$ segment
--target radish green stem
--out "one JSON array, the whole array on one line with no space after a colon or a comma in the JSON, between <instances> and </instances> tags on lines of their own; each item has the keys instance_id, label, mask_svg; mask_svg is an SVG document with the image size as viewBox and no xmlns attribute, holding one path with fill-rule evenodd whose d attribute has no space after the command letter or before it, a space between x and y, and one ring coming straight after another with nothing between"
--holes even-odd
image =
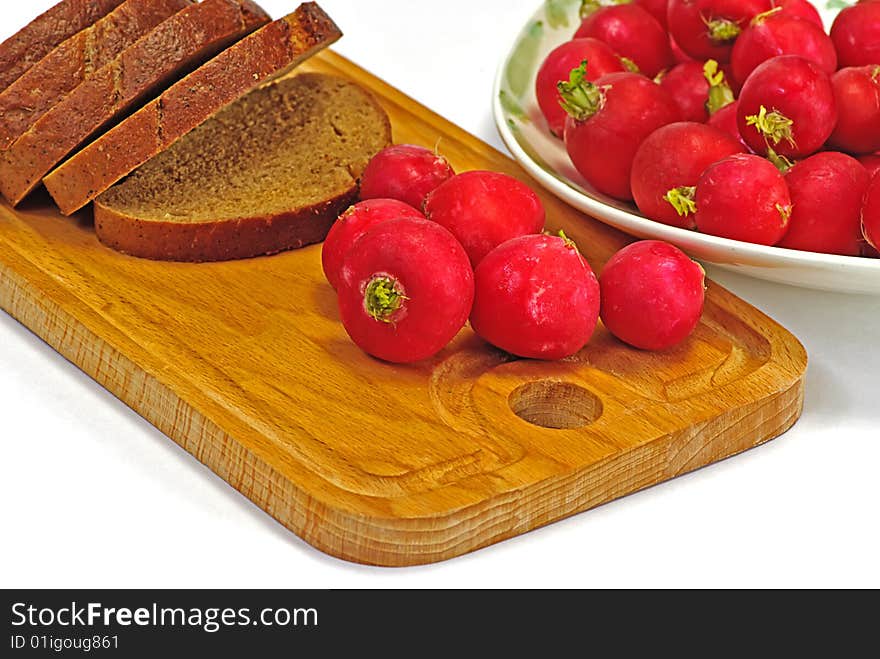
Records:
<instances>
[{"instance_id":1,"label":"radish green stem","mask_svg":"<svg viewBox=\"0 0 880 659\"><path fill-rule=\"evenodd\" d=\"M711 59L704 64L704 76L710 86L706 108L710 115L714 114L724 107L731 104L735 101L735 97L731 87L726 81L724 72L719 69L718 61Z\"/></svg>"},{"instance_id":2,"label":"radish green stem","mask_svg":"<svg viewBox=\"0 0 880 659\"><path fill-rule=\"evenodd\" d=\"M784 140L793 148L797 146L793 137L792 128L795 122L775 110L770 112L762 105L757 115L751 115L746 117L746 122L747 126L754 126L759 133L764 136L767 141L772 140L777 145Z\"/></svg>"},{"instance_id":3,"label":"radish green stem","mask_svg":"<svg viewBox=\"0 0 880 659\"><path fill-rule=\"evenodd\" d=\"M408 299L399 288L399 282L387 276L375 276L366 287L364 298L365 309L373 319L380 322L391 323L390 317L399 310L403 302Z\"/></svg>"},{"instance_id":4,"label":"radish green stem","mask_svg":"<svg viewBox=\"0 0 880 659\"><path fill-rule=\"evenodd\" d=\"M640 70L637 64L631 59L626 57L620 56L619 58L622 64L626 70L632 73L640 73Z\"/></svg>"},{"instance_id":5,"label":"radish green stem","mask_svg":"<svg viewBox=\"0 0 880 659\"><path fill-rule=\"evenodd\" d=\"M692 186L682 186L671 190L662 198L671 204L680 217L686 217L696 213L697 209L695 198L696 187Z\"/></svg>"},{"instance_id":6,"label":"radish green stem","mask_svg":"<svg viewBox=\"0 0 880 659\"><path fill-rule=\"evenodd\" d=\"M559 230L558 236L564 241L566 248L573 249L577 251L577 244L571 239L567 236L564 230Z\"/></svg>"},{"instance_id":7,"label":"radish green stem","mask_svg":"<svg viewBox=\"0 0 880 659\"><path fill-rule=\"evenodd\" d=\"M736 22L724 18L720 19L715 19L707 22L708 31L710 39L713 43L720 44L732 41L738 37L742 31L740 27Z\"/></svg>"},{"instance_id":8,"label":"radish green stem","mask_svg":"<svg viewBox=\"0 0 880 659\"><path fill-rule=\"evenodd\" d=\"M783 226L787 225L789 223L793 208L789 205L790 206L784 206L780 204L776 204L776 208L782 218Z\"/></svg>"},{"instance_id":9,"label":"radish green stem","mask_svg":"<svg viewBox=\"0 0 880 659\"><path fill-rule=\"evenodd\" d=\"M777 153L773 148L768 146L767 151L767 157L770 162L775 165L780 172L784 174L787 173L790 168L794 166L794 163L783 155Z\"/></svg>"},{"instance_id":10,"label":"radish green stem","mask_svg":"<svg viewBox=\"0 0 880 659\"><path fill-rule=\"evenodd\" d=\"M753 26L759 25L766 21L766 19L782 11L783 9L780 5L757 15L752 19L751 24Z\"/></svg>"},{"instance_id":11,"label":"radish green stem","mask_svg":"<svg viewBox=\"0 0 880 659\"><path fill-rule=\"evenodd\" d=\"M581 65L571 71L569 80L558 83L557 87L560 98L560 104L565 111L578 121L585 121L594 115L604 106L605 96L602 89L586 79L588 62L584 60Z\"/></svg>"}]
</instances>

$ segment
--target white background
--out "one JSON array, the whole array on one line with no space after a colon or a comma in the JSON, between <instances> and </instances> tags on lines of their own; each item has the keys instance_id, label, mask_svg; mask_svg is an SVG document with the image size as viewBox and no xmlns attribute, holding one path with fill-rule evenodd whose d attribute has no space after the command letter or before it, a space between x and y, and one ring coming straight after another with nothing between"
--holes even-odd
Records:
<instances>
[{"instance_id":1,"label":"white background","mask_svg":"<svg viewBox=\"0 0 880 659\"><path fill-rule=\"evenodd\" d=\"M702 587L880 586L880 354L880 299L819 293L765 283L712 270L709 274L786 325L805 343L811 357L805 415L793 431L766 447L472 555L435 566L401 570L358 567L325 556L296 538L5 314L0 317L0 587ZM324 0L322 4L347 33L338 50L472 133L501 149L490 113L490 90L497 65L538 0L370 0ZM6 37L51 4L51 0L1 3L0 40ZM264 0L262 4L275 18L293 9L297 0Z\"/></svg>"}]
</instances>

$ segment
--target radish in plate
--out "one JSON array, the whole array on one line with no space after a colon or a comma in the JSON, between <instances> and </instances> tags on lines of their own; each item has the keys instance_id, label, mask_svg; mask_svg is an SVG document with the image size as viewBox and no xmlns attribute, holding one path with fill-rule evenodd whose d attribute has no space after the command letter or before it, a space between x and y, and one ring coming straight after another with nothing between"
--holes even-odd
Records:
<instances>
[{"instance_id":1,"label":"radish in plate","mask_svg":"<svg viewBox=\"0 0 880 659\"><path fill-rule=\"evenodd\" d=\"M752 150L761 155L780 155L789 158L803 158L819 150L831 134L837 122L837 111L830 77L814 63L797 55L785 55L768 60L757 67L745 83L738 100L738 125L743 138Z\"/></svg>"},{"instance_id":2,"label":"radish in plate","mask_svg":"<svg viewBox=\"0 0 880 659\"><path fill-rule=\"evenodd\" d=\"M690 56L699 60L714 59L722 64L729 61L735 41L755 16L771 9L770 0L669 0L667 12L667 23L670 34L683 51Z\"/></svg>"},{"instance_id":3,"label":"radish in plate","mask_svg":"<svg viewBox=\"0 0 880 659\"><path fill-rule=\"evenodd\" d=\"M875 154L871 154L860 156L857 159L865 168L867 170L869 177L872 177L880 171L880 153Z\"/></svg>"},{"instance_id":4,"label":"radish in plate","mask_svg":"<svg viewBox=\"0 0 880 659\"><path fill-rule=\"evenodd\" d=\"M872 154L880 149L880 65L859 67L848 67L840 70L831 77L838 114L838 121L834 130L829 139L829 145L852 154Z\"/></svg>"},{"instance_id":5,"label":"radish in plate","mask_svg":"<svg viewBox=\"0 0 880 659\"><path fill-rule=\"evenodd\" d=\"M837 70L837 56L833 42L823 29L810 22L784 13L781 7L777 7L754 18L749 25L736 41L732 51L731 64L733 75L740 85L744 84L748 77L761 63L781 55L798 55L815 63L829 76Z\"/></svg>"},{"instance_id":6,"label":"radish in plate","mask_svg":"<svg viewBox=\"0 0 880 659\"><path fill-rule=\"evenodd\" d=\"M709 125L692 122L679 122L662 127L650 135L639 148L633 161L631 187L635 202L642 214L651 219L666 224L683 228L695 228L693 189L704 170L711 165L728 156L746 151L742 144L732 136Z\"/></svg>"},{"instance_id":7,"label":"radish in plate","mask_svg":"<svg viewBox=\"0 0 880 659\"><path fill-rule=\"evenodd\" d=\"M875 250L880 250L880 174L875 174L872 178L865 196L862 212L862 222L863 236L871 247Z\"/></svg>"},{"instance_id":8,"label":"radish in plate","mask_svg":"<svg viewBox=\"0 0 880 659\"><path fill-rule=\"evenodd\" d=\"M599 192L621 200L631 200L630 177L634 156L642 141L658 128L679 119L678 107L665 91L647 77L631 73L615 73L604 76L594 83L587 81L584 67L572 71L570 81L560 84L560 91L568 117L564 134L566 149L576 169Z\"/></svg>"},{"instance_id":9,"label":"radish in plate","mask_svg":"<svg viewBox=\"0 0 880 659\"><path fill-rule=\"evenodd\" d=\"M789 230L779 246L792 249L850 256L859 256L862 248L861 217L862 201L870 179L864 167L852 157L838 152L820 152L795 164L785 175L793 206L789 224Z\"/></svg>"},{"instance_id":10,"label":"radish in plate","mask_svg":"<svg viewBox=\"0 0 880 659\"><path fill-rule=\"evenodd\" d=\"M709 117L707 106L709 91L709 84L704 76L703 63L694 60L678 64L664 74L660 80L660 86L669 93L679 108L681 118L687 121L706 122Z\"/></svg>"},{"instance_id":11,"label":"radish in plate","mask_svg":"<svg viewBox=\"0 0 880 659\"><path fill-rule=\"evenodd\" d=\"M626 71L620 59L608 45L596 39L584 38L571 40L554 49L547 57L538 72L536 80L536 99L552 133L561 138L563 134L567 115L560 102L558 84L569 79L571 71L586 62L586 80L594 81L608 73Z\"/></svg>"},{"instance_id":12,"label":"radish in plate","mask_svg":"<svg viewBox=\"0 0 880 659\"><path fill-rule=\"evenodd\" d=\"M652 78L673 64L673 58L668 37L664 28L648 11L635 4L623 4L600 8L586 17L575 34L575 38L591 37L607 43L624 61L630 69Z\"/></svg>"},{"instance_id":13,"label":"radish in plate","mask_svg":"<svg viewBox=\"0 0 880 659\"><path fill-rule=\"evenodd\" d=\"M695 224L700 232L725 238L758 244L776 245L785 235L792 210L792 203L785 179L776 166L764 158L751 154L736 154L718 162L707 168L700 177L695 189Z\"/></svg>"},{"instance_id":14,"label":"radish in plate","mask_svg":"<svg viewBox=\"0 0 880 659\"><path fill-rule=\"evenodd\" d=\"M824 30L824 25L820 14L813 4L807 0L774 0L773 5L782 9L784 14L811 22Z\"/></svg>"},{"instance_id":15,"label":"radish in plate","mask_svg":"<svg viewBox=\"0 0 880 659\"><path fill-rule=\"evenodd\" d=\"M850 7L844 8L837 16L831 28L830 35L836 48L841 67L876 65L880 64L880 2L875 1L861 2Z\"/></svg>"}]
</instances>

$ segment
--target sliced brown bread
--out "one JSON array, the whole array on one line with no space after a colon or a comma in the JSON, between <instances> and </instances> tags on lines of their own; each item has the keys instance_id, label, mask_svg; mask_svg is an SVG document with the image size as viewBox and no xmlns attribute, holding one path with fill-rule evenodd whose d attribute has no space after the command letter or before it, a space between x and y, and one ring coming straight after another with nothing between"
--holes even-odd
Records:
<instances>
[{"instance_id":1,"label":"sliced brown bread","mask_svg":"<svg viewBox=\"0 0 880 659\"><path fill-rule=\"evenodd\" d=\"M132 44L173 14L192 4L192 0L127 0L123 4L89 27L77 33L59 45L4 90L0 95L0 149L5 149L68 93Z\"/></svg>"},{"instance_id":2,"label":"sliced brown bread","mask_svg":"<svg viewBox=\"0 0 880 659\"><path fill-rule=\"evenodd\" d=\"M5 41L0 44L0 91L5 89L62 42L101 19L121 4L124 0L62 0Z\"/></svg>"},{"instance_id":3,"label":"sliced brown bread","mask_svg":"<svg viewBox=\"0 0 880 659\"><path fill-rule=\"evenodd\" d=\"M342 37L340 30L316 3L310 2L301 5L293 14L273 22L243 39L178 82L162 94L75 155L45 178L44 183L63 213L69 215L83 207L103 192L228 105L264 83L282 76L309 57Z\"/></svg>"},{"instance_id":4,"label":"sliced brown bread","mask_svg":"<svg viewBox=\"0 0 880 659\"><path fill-rule=\"evenodd\" d=\"M388 116L371 94L352 82L324 74L306 73L260 88L222 111L99 197L95 203L95 225L99 239L108 246L132 255L159 260L202 262L246 258L296 248L323 240L337 216L357 198L357 181L370 158L392 141Z\"/></svg>"},{"instance_id":5,"label":"sliced brown bread","mask_svg":"<svg viewBox=\"0 0 880 659\"><path fill-rule=\"evenodd\" d=\"M267 14L250 0L205 0L184 9L163 22L76 88L44 115L0 156L0 191L11 204L17 205L37 186L48 172L78 147L132 109L199 64L270 20Z\"/></svg>"}]
</instances>

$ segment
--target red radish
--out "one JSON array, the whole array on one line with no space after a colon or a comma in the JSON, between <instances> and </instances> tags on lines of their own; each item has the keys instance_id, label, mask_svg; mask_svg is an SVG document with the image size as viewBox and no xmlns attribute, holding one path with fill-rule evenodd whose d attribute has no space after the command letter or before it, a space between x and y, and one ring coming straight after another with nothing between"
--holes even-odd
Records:
<instances>
[{"instance_id":1,"label":"red radish","mask_svg":"<svg viewBox=\"0 0 880 659\"><path fill-rule=\"evenodd\" d=\"M763 62L781 55L798 55L815 63L829 76L837 70L837 57L833 43L824 30L813 23L785 14L781 7L777 7L754 18L735 43L731 57L731 64L734 78L742 85L754 69Z\"/></svg>"},{"instance_id":2,"label":"red radish","mask_svg":"<svg viewBox=\"0 0 880 659\"><path fill-rule=\"evenodd\" d=\"M696 213L695 217L697 228L700 232L735 240L766 245L776 245L786 233L792 209L792 204L785 179L775 165L763 158L750 154L738 154L729 157L709 167L700 177L695 190Z\"/></svg>"},{"instance_id":3,"label":"red radish","mask_svg":"<svg viewBox=\"0 0 880 659\"><path fill-rule=\"evenodd\" d=\"M653 16L663 28L665 30L667 30L667 0L633 0L635 4L639 5Z\"/></svg>"},{"instance_id":4,"label":"red radish","mask_svg":"<svg viewBox=\"0 0 880 659\"><path fill-rule=\"evenodd\" d=\"M623 200L631 200L630 175L633 158L641 142L657 128L678 120L679 112L674 102L664 90L644 76L631 73L615 73L604 76L594 83L586 81L582 67L573 71L569 82L560 84L560 92L566 110L569 114L564 135L567 151L575 167L591 186L602 193Z\"/></svg>"},{"instance_id":5,"label":"red radish","mask_svg":"<svg viewBox=\"0 0 880 659\"><path fill-rule=\"evenodd\" d=\"M824 30L824 25L820 14L813 4L807 0L773 0L773 6L781 8L783 13L790 16L811 22Z\"/></svg>"},{"instance_id":6,"label":"red radish","mask_svg":"<svg viewBox=\"0 0 880 659\"><path fill-rule=\"evenodd\" d=\"M322 249L322 265L326 278L335 290L339 287L343 262L346 255L359 238L372 227L389 220L398 218L425 219L423 213L400 201L389 199L374 199L361 202L351 207L339 217L327 236Z\"/></svg>"},{"instance_id":7,"label":"red radish","mask_svg":"<svg viewBox=\"0 0 880 659\"><path fill-rule=\"evenodd\" d=\"M785 176L788 185L793 206L787 234L778 246L799 250L841 255L858 256L862 247L861 223L860 218L862 202L869 180L867 173L862 165L852 157L836 152L820 152L794 165Z\"/></svg>"},{"instance_id":8,"label":"red radish","mask_svg":"<svg viewBox=\"0 0 880 659\"><path fill-rule=\"evenodd\" d=\"M657 351L669 349L679 344L689 337L700 321L705 300L705 274L702 268L677 248L667 243L656 241L635 242L619 252L609 260L601 274L601 318L606 328L618 339L639 349Z\"/></svg>"},{"instance_id":9,"label":"red radish","mask_svg":"<svg viewBox=\"0 0 880 659\"><path fill-rule=\"evenodd\" d=\"M832 76L832 82L838 114L838 121L836 127L829 140L830 145L843 151L856 154L870 154L880 150L880 65L860 67L850 67L842 69Z\"/></svg>"},{"instance_id":10,"label":"red radish","mask_svg":"<svg viewBox=\"0 0 880 659\"><path fill-rule=\"evenodd\" d=\"M366 232L345 258L339 290L339 309L345 329L356 344L370 355L391 363L411 363L427 359L442 350L464 326L471 310L474 292L473 273L463 248L447 230L433 222L411 219L394 219L375 226Z\"/></svg>"},{"instance_id":11,"label":"red radish","mask_svg":"<svg viewBox=\"0 0 880 659\"><path fill-rule=\"evenodd\" d=\"M608 7L614 5L625 5L631 3L637 5L653 16L662 27L666 30L666 0L581 0L581 4L580 15L582 20L598 11L604 7Z\"/></svg>"},{"instance_id":12,"label":"red radish","mask_svg":"<svg viewBox=\"0 0 880 659\"><path fill-rule=\"evenodd\" d=\"M669 0L667 15L667 24L671 35L685 53L698 60L714 59L722 64L729 61L733 45L737 38L755 16L771 9L770 0Z\"/></svg>"},{"instance_id":13,"label":"red radish","mask_svg":"<svg viewBox=\"0 0 880 659\"><path fill-rule=\"evenodd\" d=\"M670 35L670 45L673 56L674 61L678 63L682 63L692 61L698 61L686 54L675 41Z\"/></svg>"},{"instance_id":14,"label":"red radish","mask_svg":"<svg viewBox=\"0 0 880 659\"><path fill-rule=\"evenodd\" d=\"M869 177L875 176L880 170L880 153L876 154L871 154L858 157L857 160L864 166L868 173Z\"/></svg>"},{"instance_id":15,"label":"red radish","mask_svg":"<svg viewBox=\"0 0 880 659\"><path fill-rule=\"evenodd\" d=\"M474 267L497 246L513 238L525 235L539 233L544 229L545 211L540 200L530 187L510 176L501 173L481 171L470 171L454 177L429 194L425 204L425 215L451 232L463 246Z\"/></svg>"},{"instance_id":16,"label":"red radish","mask_svg":"<svg viewBox=\"0 0 880 659\"><path fill-rule=\"evenodd\" d=\"M709 116L707 108L709 85L704 75L703 68L703 63L693 60L675 66L660 79L660 86L669 93L679 108L681 118L687 121L706 122Z\"/></svg>"},{"instance_id":17,"label":"red radish","mask_svg":"<svg viewBox=\"0 0 880 659\"><path fill-rule=\"evenodd\" d=\"M666 29L666 0L582 0L580 10L580 18L584 19L591 15L603 7L632 3L641 7L649 13L660 23L664 30Z\"/></svg>"},{"instance_id":18,"label":"red radish","mask_svg":"<svg viewBox=\"0 0 880 659\"><path fill-rule=\"evenodd\" d=\"M771 59L758 66L745 83L739 98L738 121L740 132L751 149L761 155L769 154L771 149L777 154L790 158L803 158L819 150L831 134L838 120L831 79L814 63L796 55L787 55Z\"/></svg>"},{"instance_id":19,"label":"red radish","mask_svg":"<svg viewBox=\"0 0 880 659\"><path fill-rule=\"evenodd\" d=\"M640 146L633 162L631 183L633 196L640 211L650 219L681 228L694 228L692 189L705 169L712 164L730 155L746 152L741 143L730 135L708 125L690 122L681 122L666 126L654 132Z\"/></svg>"},{"instance_id":20,"label":"red radish","mask_svg":"<svg viewBox=\"0 0 880 659\"><path fill-rule=\"evenodd\" d=\"M587 61L587 80L593 81L608 73L625 71L624 67L620 59L608 45L596 39L584 38L570 41L563 44L550 53L538 72L536 83L536 94L539 106L552 132L560 138L563 134L567 114L560 104L558 84L568 80L573 69Z\"/></svg>"},{"instance_id":21,"label":"red radish","mask_svg":"<svg viewBox=\"0 0 880 659\"><path fill-rule=\"evenodd\" d=\"M831 38L835 45L841 67L864 66L880 64L880 3L875 2L861 2L842 10L835 19L830 32Z\"/></svg>"},{"instance_id":22,"label":"red radish","mask_svg":"<svg viewBox=\"0 0 880 659\"><path fill-rule=\"evenodd\" d=\"M575 34L575 38L591 37L607 43L615 53L622 57L629 68L652 78L661 71L671 66L673 59L667 35L662 25L646 10L635 4L624 4L601 8L587 16Z\"/></svg>"},{"instance_id":23,"label":"red radish","mask_svg":"<svg viewBox=\"0 0 880 659\"><path fill-rule=\"evenodd\" d=\"M880 175L875 175L871 180L864 199L864 203L862 211L862 227L864 237L870 246L876 250L880 250Z\"/></svg>"},{"instance_id":24,"label":"red radish","mask_svg":"<svg viewBox=\"0 0 880 659\"><path fill-rule=\"evenodd\" d=\"M717 62L713 60L702 63L693 60L675 66L661 78L660 84L676 102L684 120L705 123L711 115L734 101L734 94Z\"/></svg>"},{"instance_id":25,"label":"red radish","mask_svg":"<svg viewBox=\"0 0 880 659\"><path fill-rule=\"evenodd\" d=\"M507 242L496 249L485 258L475 272L476 291L470 325L479 336L496 347L523 358L550 360L562 359L576 354L588 343L597 325L599 313L599 286L596 276L573 242L563 237L539 235L521 237Z\"/></svg>"},{"instance_id":26,"label":"red radish","mask_svg":"<svg viewBox=\"0 0 880 659\"><path fill-rule=\"evenodd\" d=\"M862 256L868 258L873 258L875 259L880 258L880 253L877 249L872 246L865 240L863 244Z\"/></svg>"},{"instance_id":27,"label":"red radish","mask_svg":"<svg viewBox=\"0 0 880 659\"><path fill-rule=\"evenodd\" d=\"M427 194L454 175L454 171L445 158L423 147L410 145L393 145L378 153L367 166L361 178L360 189L361 200L387 198L400 200L417 209L421 209Z\"/></svg>"},{"instance_id":28,"label":"red radish","mask_svg":"<svg viewBox=\"0 0 880 659\"><path fill-rule=\"evenodd\" d=\"M709 117L708 125L718 129L728 134L741 143L745 150L751 151L740 134L737 121L738 101L737 101L723 107Z\"/></svg>"}]
</instances>

